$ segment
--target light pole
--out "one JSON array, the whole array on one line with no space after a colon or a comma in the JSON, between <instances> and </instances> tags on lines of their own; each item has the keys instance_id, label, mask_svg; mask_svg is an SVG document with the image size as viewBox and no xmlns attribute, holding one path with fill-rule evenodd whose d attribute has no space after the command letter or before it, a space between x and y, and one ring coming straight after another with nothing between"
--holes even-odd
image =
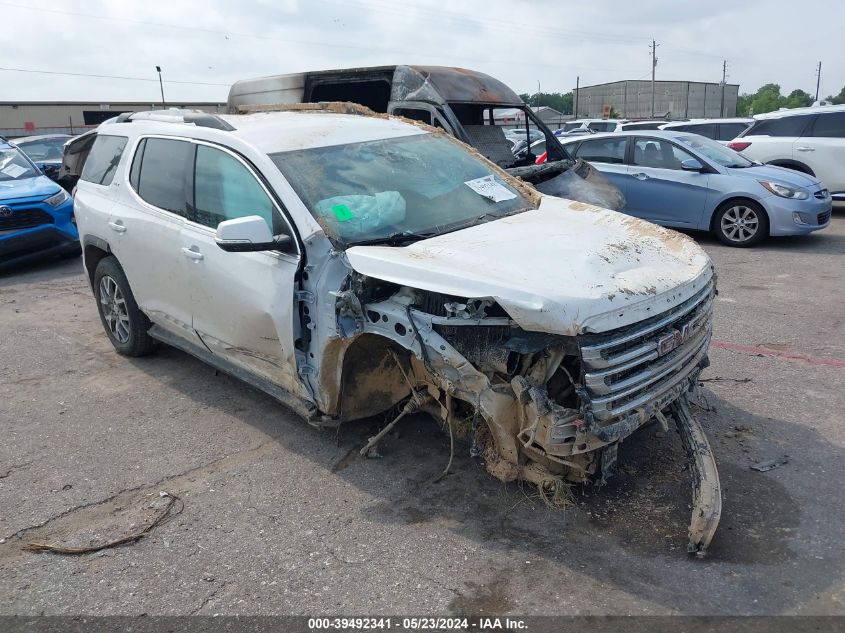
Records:
<instances>
[{"instance_id":1,"label":"light pole","mask_svg":"<svg viewBox=\"0 0 845 633\"><path fill-rule=\"evenodd\" d=\"M161 94L162 108L166 110L166 105L163 88L163 84L161 74L161 67L156 64L156 70L158 74L160 86Z\"/></svg>"}]
</instances>

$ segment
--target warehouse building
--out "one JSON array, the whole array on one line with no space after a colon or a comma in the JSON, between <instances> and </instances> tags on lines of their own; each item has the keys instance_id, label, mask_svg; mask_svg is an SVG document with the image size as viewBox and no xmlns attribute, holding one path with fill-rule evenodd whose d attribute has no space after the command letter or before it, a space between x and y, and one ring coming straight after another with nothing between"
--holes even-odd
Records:
<instances>
[{"instance_id":1,"label":"warehouse building","mask_svg":"<svg viewBox=\"0 0 845 633\"><path fill-rule=\"evenodd\" d=\"M736 116L736 110L739 85L685 81L654 81L654 108L652 112L652 82L648 80L627 80L582 87L574 91L573 99L578 117L593 118L608 117L612 111L616 116L627 118L648 118L654 116L678 118L711 118Z\"/></svg>"},{"instance_id":2,"label":"warehouse building","mask_svg":"<svg viewBox=\"0 0 845 633\"><path fill-rule=\"evenodd\" d=\"M78 134L101 123L105 120L124 112L129 112L158 109L162 107L160 103L126 102L58 102L34 101L32 102L0 102L0 137L11 138L50 133ZM168 107L196 109L214 113L227 111L225 104L207 102L179 103L167 103Z\"/></svg>"}]
</instances>

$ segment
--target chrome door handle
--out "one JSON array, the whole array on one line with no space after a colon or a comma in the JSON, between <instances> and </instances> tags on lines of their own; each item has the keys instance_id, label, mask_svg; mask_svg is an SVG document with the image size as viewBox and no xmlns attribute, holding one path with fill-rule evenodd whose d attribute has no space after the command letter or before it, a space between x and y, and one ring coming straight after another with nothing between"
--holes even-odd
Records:
<instances>
[{"instance_id":1,"label":"chrome door handle","mask_svg":"<svg viewBox=\"0 0 845 633\"><path fill-rule=\"evenodd\" d=\"M799 151L804 152L808 152L815 151L815 148L809 147L797 147L796 150Z\"/></svg>"},{"instance_id":2,"label":"chrome door handle","mask_svg":"<svg viewBox=\"0 0 845 633\"><path fill-rule=\"evenodd\" d=\"M649 178L650 177L646 174L641 172L639 173L632 174L634 177L640 180L645 180Z\"/></svg>"},{"instance_id":3,"label":"chrome door handle","mask_svg":"<svg viewBox=\"0 0 845 633\"><path fill-rule=\"evenodd\" d=\"M194 248L182 247L182 252L190 259L195 261L199 261L203 259L202 253L197 250L194 250Z\"/></svg>"},{"instance_id":4,"label":"chrome door handle","mask_svg":"<svg viewBox=\"0 0 845 633\"><path fill-rule=\"evenodd\" d=\"M108 226L114 231L121 234L126 232L126 228L121 221L112 222L114 221L109 221Z\"/></svg>"}]
</instances>

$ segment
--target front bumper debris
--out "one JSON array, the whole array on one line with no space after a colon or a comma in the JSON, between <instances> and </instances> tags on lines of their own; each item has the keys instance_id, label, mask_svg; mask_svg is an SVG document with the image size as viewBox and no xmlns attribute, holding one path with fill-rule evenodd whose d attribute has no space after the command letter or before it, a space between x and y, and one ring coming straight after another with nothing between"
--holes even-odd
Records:
<instances>
[{"instance_id":1,"label":"front bumper debris","mask_svg":"<svg viewBox=\"0 0 845 633\"><path fill-rule=\"evenodd\" d=\"M689 531L688 553L704 557L719 523L721 512L720 483L716 463L708 441L702 428L691 412L688 397L684 395L676 400L669 408L676 423L681 440L689 461L693 493L693 508Z\"/></svg>"}]
</instances>

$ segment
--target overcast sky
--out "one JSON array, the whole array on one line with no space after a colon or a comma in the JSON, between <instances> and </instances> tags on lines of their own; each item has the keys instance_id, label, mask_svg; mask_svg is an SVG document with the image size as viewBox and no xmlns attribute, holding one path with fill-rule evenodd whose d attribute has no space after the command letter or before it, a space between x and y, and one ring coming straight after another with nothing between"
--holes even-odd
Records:
<instances>
[{"instance_id":1,"label":"overcast sky","mask_svg":"<svg viewBox=\"0 0 845 633\"><path fill-rule=\"evenodd\" d=\"M495 76L519 92L535 92L539 81L544 92L571 91L579 74L582 85L650 77L650 39L658 40L657 79L720 81L723 58L728 60L728 82L740 84L740 92L752 92L766 82L780 83L785 94L798 87L815 94L815 64L823 60L821 95L837 94L845 83L845 57L841 29L842 8L839 0L764 0L684 2L677 0L600 1L440 0L141 0L43 0L0 0L0 68L141 78L149 81L0 70L0 101L25 100L157 101L160 97L155 65L162 67L168 101L225 101L230 83L240 78L317 69L400 63L418 63L469 67Z\"/></svg>"}]
</instances>

